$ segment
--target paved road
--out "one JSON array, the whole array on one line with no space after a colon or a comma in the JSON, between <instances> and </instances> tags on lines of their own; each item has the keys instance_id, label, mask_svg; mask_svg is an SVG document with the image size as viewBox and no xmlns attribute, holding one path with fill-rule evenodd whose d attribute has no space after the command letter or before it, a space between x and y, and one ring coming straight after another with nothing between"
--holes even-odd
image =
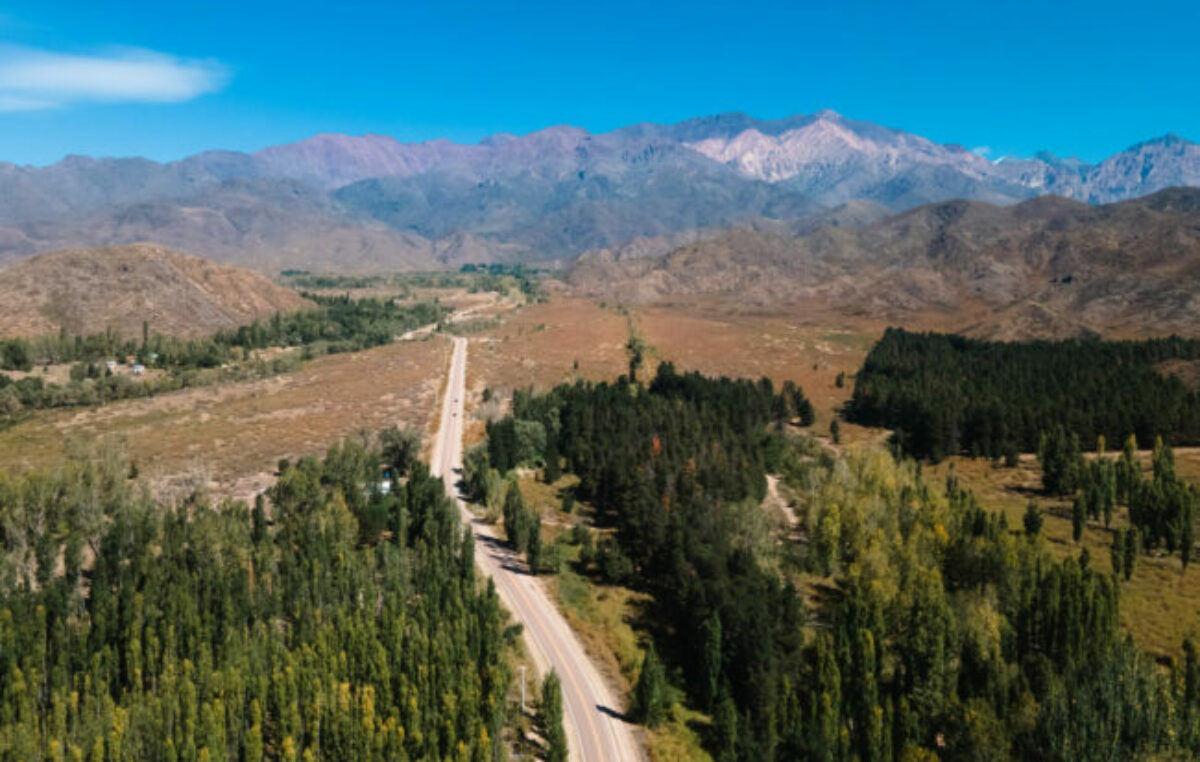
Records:
<instances>
[{"instance_id":1,"label":"paved road","mask_svg":"<svg viewBox=\"0 0 1200 762\"><path fill-rule=\"evenodd\" d=\"M482 571L494 579L499 596L506 607L524 627L524 638L538 672L544 675L552 666L563 681L564 723L572 760L583 762L635 762L644 758L631 726L615 716L622 710L617 698L587 656L582 645L552 602L538 579L528 574L522 561L509 551L492 527L474 518L458 495L456 487L450 489L466 520L473 527L477 544L476 561ZM452 484L456 483L461 469L467 339L453 336L454 347L437 435L433 445L432 470ZM530 695L535 695L540 683L529 680Z\"/></svg>"}]
</instances>

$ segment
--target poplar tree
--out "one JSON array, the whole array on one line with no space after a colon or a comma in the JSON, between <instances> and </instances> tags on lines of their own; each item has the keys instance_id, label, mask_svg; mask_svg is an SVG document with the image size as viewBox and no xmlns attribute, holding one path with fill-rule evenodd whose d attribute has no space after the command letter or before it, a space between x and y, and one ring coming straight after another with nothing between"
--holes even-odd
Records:
<instances>
[{"instance_id":1,"label":"poplar tree","mask_svg":"<svg viewBox=\"0 0 1200 762\"><path fill-rule=\"evenodd\" d=\"M649 642L634 690L632 712L633 718L651 728L657 727L666 719L667 705L667 685L665 671L659 659L653 642Z\"/></svg>"},{"instance_id":2,"label":"poplar tree","mask_svg":"<svg viewBox=\"0 0 1200 762\"><path fill-rule=\"evenodd\" d=\"M541 699L540 703L542 734L547 746L545 762L566 762L568 755L567 741L563 725L563 704L560 679L552 669L546 676L541 687Z\"/></svg>"}]
</instances>

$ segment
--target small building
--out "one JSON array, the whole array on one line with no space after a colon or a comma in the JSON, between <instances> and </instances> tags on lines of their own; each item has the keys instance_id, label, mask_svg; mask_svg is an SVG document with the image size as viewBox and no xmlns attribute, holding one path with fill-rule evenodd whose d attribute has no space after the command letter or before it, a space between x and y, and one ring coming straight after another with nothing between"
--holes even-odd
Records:
<instances>
[{"instance_id":1,"label":"small building","mask_svg":"<svg viewBox=\"0 0 1200 762\"><path fill-rule=\"evenodd\" d=\"M140 363L135 363L132 367L133 374L137 376L143 375L145 371L145 366Z\"/></svg>"},{"instance_id":2,"label":"small building","mask_svg":"<svg viewBox=\"0 0 1200 762\"><path fill-rule=\"evenodd\" d=\"M118 363L114 360L109 359L105 363L106 368L110 371L115 371Z\"/></svg>"}]
</instances>

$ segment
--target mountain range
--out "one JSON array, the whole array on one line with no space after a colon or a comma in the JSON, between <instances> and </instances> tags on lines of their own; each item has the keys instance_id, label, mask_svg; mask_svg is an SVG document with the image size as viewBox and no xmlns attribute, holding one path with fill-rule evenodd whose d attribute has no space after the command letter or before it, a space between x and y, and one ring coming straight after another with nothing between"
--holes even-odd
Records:
<instances>
[{"instance_id":1,"label":"mountain range","mask_svg":"<svg viewBox=\"0 0 1200 762\"><path fill-rule=\"evenodd\" d=\"M917 326L929 325L992 338L1058 337L1097 333L1133 337L1174 333L1193 336L1200 330L1200 189L1172 188L1139 199L1093 206L1053 195L1004 206L966 199L929 204L858 227L823 225L798 236L786 232L736 229L679 247L665 256L622 256L621 252L597 251L578 258L567 279L581 293L631 303L701 301L707 306L735 310L800 307L817 314L825 310Z\"/></svg>"},{"instance_id":2,"label":"mountain range","mask_svg":"<svg viewBox=\"0 0 1200 762\"><path fill-rule=\"evenodd\" d=\"M825 112L764 121L740 113L709 116L670 125L639 124L596 135L563 125L520 136L498 134L471 145L438 140L406 144L385 136L323 135L250 153L211 151L166 164L138 158L101 159L73 156L46 168L0 164L0 260L68 247L114 245L145 240L267 270L289 267L371 270L452 265L464 262L570 260L588 250L629 246L632 241L691 241L737 224L764 227L825 215L846 202L868 201L891 213L958 197L1007 204L1050 193L1094 204L1130 199L1171 186L1200 185L1200 145L1172 135L1138 144L1095 165L1047 155L993 162L960 146L940 144L906 132Z\"/></svg>"}]
</instances>

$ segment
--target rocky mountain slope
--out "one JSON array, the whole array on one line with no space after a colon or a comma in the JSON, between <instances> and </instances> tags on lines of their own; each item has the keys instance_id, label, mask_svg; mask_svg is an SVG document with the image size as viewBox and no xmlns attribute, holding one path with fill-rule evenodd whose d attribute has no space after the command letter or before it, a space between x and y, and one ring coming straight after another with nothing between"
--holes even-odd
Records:
<instances>
[{"instance_id":1,"label":"rocky mountain slope","mask_svg":"<svg viewBox=\"0 0 1200 762\"><path fill-rule=\"evenodd\" d=\"M1043 197L1008 206L960 200L924 206L858 229L825 227L797 237L769 232L736 230L682 247L661 258L617 258L607 251L581 256L568 277L572 285L583 293L639 303L699 298L734 310L797 304L909 322L919 317L938 319L956 329L989 336L1065 336L1094 331L1121 335L1200 334L1200 189L1170 189L1136 200L1097 206L1058 197Z\"/></svg>"},{"instance_id":2,"label":"rocky mountain slope","mask_svg":"<svg viewBox=\"0 0 1200 762\"><path fill-rule=\"evenodd\" d=\"M443 140L406 144L385 136L324 135L247 154L215 150L165 164L139 159L70 158L45 168L0 164L0 261L54 248L154 240L262 269L286 266L346 269L396 269L483 260L570 259L587 250L620 247L634 240L669 239L761 220L794 221L849 201L866 200L895 211L956 197L1005 204L1052 192L1094 204L1131 198L1176 185L1200 185L1200 146L1173 135L1139 144L1094 166L1042 154L1032 158L991 162L959 146L938 144L914 134L825 112L764 121L741 114L724 114L667 125L639 124L596 135L566 125L519 136L500 134L468 146Z\"/></svg>"},{"instance_id":3,"label":"rocky mountain slope","mask_svg":"<svg viewBox=\"0 0 1200 762\"><path fill-rule=\"evenodd\" d=\"M118 247L66 250L31 257L0 269L0 336L32 336L56 332L63 326L71 334L100 333L111 326L126 336L140 336L144 320L152 332L187 337L203 336L280 312L294 311L311 305L294 291L281 287L255 272L216 264L204 258L187 255L147 243Z\"/></svg>"}]
</instances>

